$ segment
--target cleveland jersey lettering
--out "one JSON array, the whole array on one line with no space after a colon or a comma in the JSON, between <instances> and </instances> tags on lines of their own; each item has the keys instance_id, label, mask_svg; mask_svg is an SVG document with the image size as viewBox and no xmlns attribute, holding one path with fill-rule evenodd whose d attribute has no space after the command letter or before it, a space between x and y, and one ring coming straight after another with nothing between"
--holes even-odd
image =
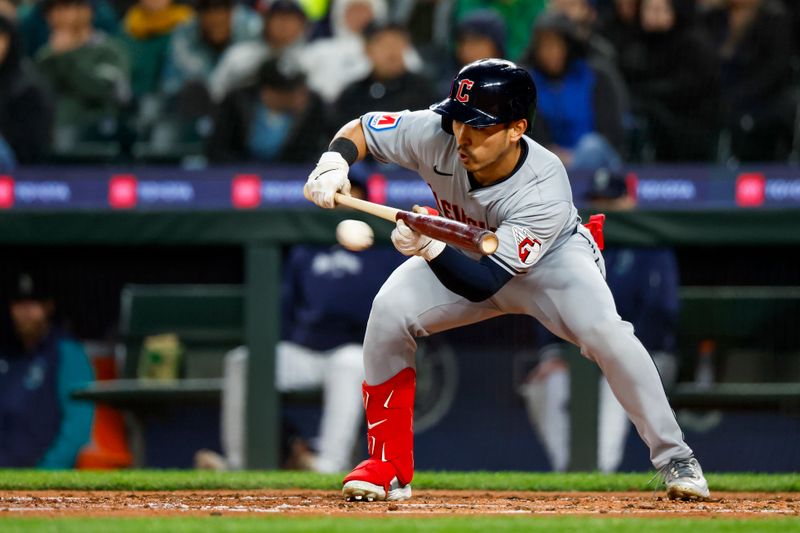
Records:
<instances>
[{"instance_id":1,"label":"cleveland jersey lettering","mask_svg":"<svg viewBox=\"0 0 800 533\"><path fill-rule=\"evenodd\" d=\"M398 113L398 125L391 130L377 131L368 127L364 128L368 149L377 159L395 163L418 172L430 186L441 214L447 218L495 231L500 241L500 248L491 258L504 269L515 275L527 272L550 250L559 247L572 235L579 220L577 211L572 203L572 192L565 169L557 157L529 138L524 136L524 161L511 176L490 186L473 190L467 172L459 162L455 138L441 129L441 117L430 110L407 112ZM362 116L362 123L369 124L388 113L376 112ZM531 236L530 243L518 241L514 231L524 231ZM468 94L468 84L462 84L457 94ZM452 169L452 175L444 175L434 169Z\"/></svg>"}]
</instances>

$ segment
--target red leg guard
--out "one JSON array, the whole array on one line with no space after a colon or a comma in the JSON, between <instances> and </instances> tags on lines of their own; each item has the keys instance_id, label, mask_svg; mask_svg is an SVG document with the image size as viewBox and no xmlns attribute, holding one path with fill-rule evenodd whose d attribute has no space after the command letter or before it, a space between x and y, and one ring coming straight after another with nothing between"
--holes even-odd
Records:
<instances>
[{"instance_id":1,"label":"red leg guard","mask_svg":"<svg viewBox=\"0 0 800 533\"><path fill-rule=\"evenodd\" d=\"M413 479L413 414L416 379L415 369L406 368L384 383L373 386L363 383L362 390L368 428L367 436L370 459L362 462L344 479L344 483L353 480L367 481L384 487L387 491L392 478L396 476L401 486L407 485Z\"/></svg>"}]
</instances>

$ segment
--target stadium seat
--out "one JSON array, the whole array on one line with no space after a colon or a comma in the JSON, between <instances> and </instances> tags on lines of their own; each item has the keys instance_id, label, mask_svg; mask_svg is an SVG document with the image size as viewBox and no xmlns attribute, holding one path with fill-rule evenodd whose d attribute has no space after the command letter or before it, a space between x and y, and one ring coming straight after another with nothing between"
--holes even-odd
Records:
<instances>
[{"instance_id":1,"label":"stadium seat","mask_svg":"<svg viewBox=\"0 0 800 533\"><path fill-rule=\"evenodd\" d=\"M91 441L80 451L76 460L76 468L83 469L104 470L126 468L131 466L133 462L133 457L127 442L124 418L118 410L103 404L96 404L92 428ZM114 355L105 356L95 356L91 358L97 380L111 380L116 378L116 369Z\"/></svg>"}]
</instances>

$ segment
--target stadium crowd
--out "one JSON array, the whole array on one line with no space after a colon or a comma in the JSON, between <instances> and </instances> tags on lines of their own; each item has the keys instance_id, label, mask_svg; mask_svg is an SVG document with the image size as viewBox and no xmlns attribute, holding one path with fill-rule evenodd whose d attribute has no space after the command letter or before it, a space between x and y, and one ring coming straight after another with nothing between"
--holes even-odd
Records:
<instances>
[{"instance_id":1,"label":"stadium crowd","mask_svg":"<svg viewBox=\"0 0 800 533\"><path fill-rule=\"evenodd\" d=\"M462 66L484 57L512 58L530 70L538 89L538 109L531 136L557 154L568 168L594 171L589 201L615 202L614 210L636 207L621 169L626 162L663 162L800 161L800 2L779 0L193 0L0 0L0 173L25 165L60 163L178 163L189 166L243 163L313 163L341 124L367 111L426 108L449 92L451 80ZM21 275L8 302L14 329L11 348L0 354L0 392L7 392L0 403L0 466L70 467L81 444L89 438L90 410L66 397L67 384L92 380L86 359L54 319L55 299ZM357 256L339 248L298 246L287 253L282 344L278 357L279 389L285 391L327 386L345 373L358 384L363 370L357 364L368 304L379 286L374 266L393 267L400 256L388 248ZM676 339L678 270L672 249L606 251L609 281L624 318L634 321L649 350L657 354L665 382ZM539 336L536 363L518 388L555 470L568 467L567 370L549 337ZM304 449L298 464L323 471L342 470L350 457L325 452L352 448L352 425L360 422L360 397L345 399L345 417L330 416L320 425L322 437L317 456ZM600 468L611 471L619 466L628 429L623 409L607 393L601 411L606 431L600 438ZM229 446L222 466L242 467L242 404L230 401L234 431L222 431ZM241 393L246 349L233 352L233 389ZM353 293L345 283L330 285L327 294L309 286L350 277L363 293ZM43 424L29 413L43 405L58 413ZM347 336L329 334L320 327L336 316ZM309 371L300 372L284 363L289 354ZM366 258L373 262L371 271L360 267ZM325 445L340 438L346 445ZM37 422L37 433L24 429Z\"/></svg>"},{"instance_id":2,"label":"stadium crowd","mask_svg":"<svg viewBox=\"0 0 800 533\"><path fill-rule=\"evenodd\" d=\"M800 10L796 1L780 0L199 0L189 3L159 0L0 0L0 167L53 162L301 162L313 160L342 120L372 109L424 108L449 90L449 81L460 66L484 56L505 57L529 67L540 91L535 137L558 154L569 168L616 167L623 161L784 161L797 156L800 91Z\"/></svg>"}]
</instances>

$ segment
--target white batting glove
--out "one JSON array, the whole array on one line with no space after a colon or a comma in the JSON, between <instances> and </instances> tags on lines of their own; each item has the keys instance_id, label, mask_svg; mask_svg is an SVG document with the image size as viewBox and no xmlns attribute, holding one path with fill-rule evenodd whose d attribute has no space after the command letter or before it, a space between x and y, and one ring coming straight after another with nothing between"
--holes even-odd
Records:
<instances>
[{"instance_id":1,"label":"white batting glove","mask_svg":"<svg viewBox=\"0 0 800 533\"><path fill-rule=\"evenodd\" d=\"M431 261L443 251L446 245L442 242L431 238L415 231L405 224L403 220L396 221L396 227L391 234L391 239L396 249L405 256L421 256L427 261Z\"/></svg>"},{"instance_id":2,"label":"white batting glove","mask_svg":"<svg viewBox=\"0 0 800 533\"><path fill-rule=\"evenodd\" d=\"M320 207L329 209L335 207L334 194L338 192L346 195L350 195L350 184L348 177L349 166L340 153L328 151L322 154L315 168L311 173L304 188L304 195Z\"/></svg>"}]
</instances>

